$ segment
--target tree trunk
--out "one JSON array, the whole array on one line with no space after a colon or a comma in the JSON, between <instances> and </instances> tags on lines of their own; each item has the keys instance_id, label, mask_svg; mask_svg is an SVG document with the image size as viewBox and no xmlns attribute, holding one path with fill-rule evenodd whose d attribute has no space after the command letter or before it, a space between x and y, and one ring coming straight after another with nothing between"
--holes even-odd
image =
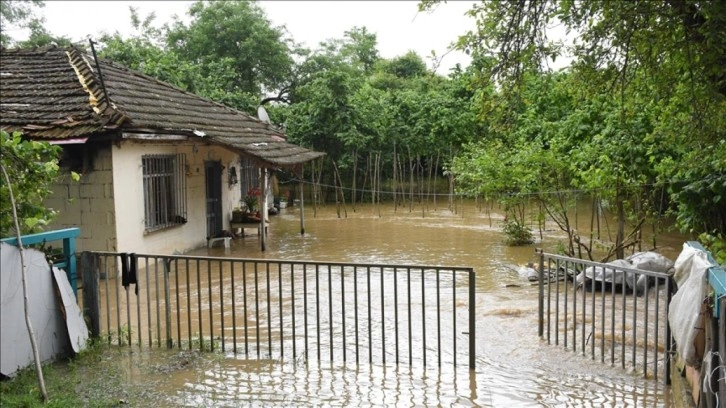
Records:
<instances>
[{"instance_id":1,"label":"tree trunk","mask_svg":"<svg viewBox=\"0 0 726 408\"><path fill-rule=\"evenodd\" d=\"M352 207L352 211L355 212L355 207L357 195L357 173L358 163L357 148L353 152L353 166L352 189L352 195L351 199Z\"/></svg>"},{"instance_id":2,"label":"tree trunk","mask_svg":"<svg viewBox=\"0 0 726 408\"><path fill-rule=\"evenodd\" d=\"M9 191L10 204L12 209L21 264L22 281L24 305L25 320L33 354L38 381L42 397L44 403L48 401L48 395L46 389L39 352L37 345L35 336L30 317L28 295L27 272L24 255L24 248L22 244L19 221L17 213L17 209L10 181L6 170L4 166L0 165Z\"/></svg>"},{"instance_id":3,"label":"tree trunk","mask_svg":"<svg viewBox=\"0 0 726 408\"><path fill-rule=\"evenodd\" d=\"M616 247L616 259L624 259L624 247L623 249L625 222L624 199L621 187L620 187L619 182L616 191L617 222Z\"/></svg>"}]
</instances>

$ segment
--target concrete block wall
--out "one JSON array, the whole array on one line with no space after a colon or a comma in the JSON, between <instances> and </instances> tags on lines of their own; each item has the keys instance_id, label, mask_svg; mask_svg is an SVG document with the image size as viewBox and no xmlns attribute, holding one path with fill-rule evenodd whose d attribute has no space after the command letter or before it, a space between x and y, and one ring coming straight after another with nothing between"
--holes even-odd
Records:
<instances>
[{"instance_id":1,"label":"concrete block wall","mask_svg":"<svg viewBox=\"0 0 726 408\"><path fill-rule=\"evenodd\" d=\"M114 215L113 197L113 174L111 170L111 149L110 145L94 148L93 165L80 175L80 181L73 181L69 170L61 168L62 176L53 187L53 194L45 200L47 206L58 211L58 215L47 229L74 228L80 228L81 232L76 242L76 251L116 251L116 219Z\"/></svg>"},{"instance_id":2,"label":"concrete block wall","mask_svg":"<svg viewBox=\"0 0 726 408\"><path fill-rule=\"evenodd\" d=\"M115 251L116 247L113 184L113 178L111 160L111 146L96 147L92 161L93 165L80 175L80 181L73 181L68 169L61 169L64 174L52 188L53 194L46 199L46 205L58 211L58 215L48 229L55 229L76 227L80 229L80 235L76 242L77 253L88 250L107 251Z\"/></svg>"}]
</instances>

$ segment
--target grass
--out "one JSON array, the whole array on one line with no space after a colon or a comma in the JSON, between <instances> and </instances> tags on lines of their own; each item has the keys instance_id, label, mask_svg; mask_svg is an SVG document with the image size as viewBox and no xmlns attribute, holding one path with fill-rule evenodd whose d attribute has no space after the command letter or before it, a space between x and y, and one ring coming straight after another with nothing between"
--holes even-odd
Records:
<instances>
[{"instance_id":1,"label":"grass","mask_svg":"<svg viewBox=\"0 0 726 408\"><path fill-rule=\"evenodd\" d=\"M124 374L122 369L116 365L104 364L107 348L99 345L92 345L73 359L65 359L43 365L43 371L46 388L49 399L46 405L42 403L42 397L34 365L20 371L12 378L6 379L0 382L0 406L5 407L110 407L121 406L126 403L124 392Z\"/></svg>"},{"instance_id":2,"label":"grass","mask_svg":"<svg viewBox=\"0 0 726 408\"><path fill-rule=\"evenodd\" d=\"M193 369L205 364L207 360L199 352L154 349L154 355L158 354L159 358L145 359L131 358L132 354L139 353L138 349L94 343L75 357L62 359L42 366L49 400L43 405L42 398L34 365L20 371L13 377L0 381L0 407L91 407L170 406L168 396L155 390L155 384L149 382L148 378L159 378L158 373L168 374L178 370Z\"/></svg>"}]
</instances>

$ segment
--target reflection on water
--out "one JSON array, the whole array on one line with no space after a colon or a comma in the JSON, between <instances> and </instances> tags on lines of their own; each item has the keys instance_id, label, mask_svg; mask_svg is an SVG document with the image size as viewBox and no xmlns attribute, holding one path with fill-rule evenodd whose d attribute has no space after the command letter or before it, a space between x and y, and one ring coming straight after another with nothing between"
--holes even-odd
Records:
<instances>
[{"instance_id":1,"label":"reflection on water","mask_svg":"<svg viewBox=\"0 0 726 408\"><path fill-rule=\"evenodd\" d=\"M670 406L669 390L659 382L643 379L640 373L632 373L590 360L556 346L548 346L537 337L537 288L511 268L534 260L534 247L511 248L502 244L503 236L495 220L490 226L489 216L471 207L461 207L458 214L443 210L420 213L391 212L380 215L370 207L362 207L355 213L349 210L347 219L337 218L334 207L319 209L315 218L306 211L306 234L301 236L298 208L289 208L271 219L266 253L260 253L257 235L235 240L230 252L220 248L198 250L193 255L214 255L252 258L380 263L434 264L474 267L476 272L477 366L473 373L464 366L427 367L400 365L321 363L300 358L294 361L249 360L231 355L220 358L207 354L208 363L201 367L176 369L154 387L166 398L159 406L460 406ZM675 259L683 241L682 236L658 236L659 245L665 245L664 255ZM553 253L561 236L557 231L547 230L540 246ZM165 351L154 350L152 358L163 358ZM134 372L137 381L144 381L145 372Z\"/></svg>"}]
</instances>

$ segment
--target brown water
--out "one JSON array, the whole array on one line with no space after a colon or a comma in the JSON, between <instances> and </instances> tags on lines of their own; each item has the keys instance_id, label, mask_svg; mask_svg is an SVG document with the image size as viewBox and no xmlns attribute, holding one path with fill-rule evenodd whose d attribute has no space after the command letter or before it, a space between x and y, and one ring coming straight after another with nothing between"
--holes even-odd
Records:
<instances>
[{"instance_id":1,"label":"brown water","mask_svg":"<svg viewBox=\"0 0 726 408\"><path fill-rule=\"evenodd\" d=\"M444 209L413 212L399 208L395 215L391 207L359 207L355 213L348 207L348 218L338 218L334 205L318 209L306 208L305 235L300 235L299 208L284 209L280 215L271 217L266 251L261 254L257 235L235 240L231 249L202 249L192 254L274 259L469 266L476 270L477 357L476 370L444 364L442 368L330 363L311 361L243 360L229 355L221 359L210 354L208 364L188 368L178 367L162 379L154 375L154 389L166 399L154 405L183 406L444 406L670 406L670 390L659 382L643 379L641 373L630 373L544 343L537 336L537 288L516 272L517 267L535 259L533 247L508 247L502 243L504 238L499 226L501 215L480 213L473 204L459 206L457 213ZM164 361L169 352L155 350L136 354L128 363L131 377L140 382L150 380L148 373L136 369L139 360ZM680 250L684 237L673 234L659 236L657 241L664 255L674 260ZM562 235L557 230L547 230L537 246L553 253ZM589 218L580 222L589 226Z\"/></svg>"}]
</instances>

